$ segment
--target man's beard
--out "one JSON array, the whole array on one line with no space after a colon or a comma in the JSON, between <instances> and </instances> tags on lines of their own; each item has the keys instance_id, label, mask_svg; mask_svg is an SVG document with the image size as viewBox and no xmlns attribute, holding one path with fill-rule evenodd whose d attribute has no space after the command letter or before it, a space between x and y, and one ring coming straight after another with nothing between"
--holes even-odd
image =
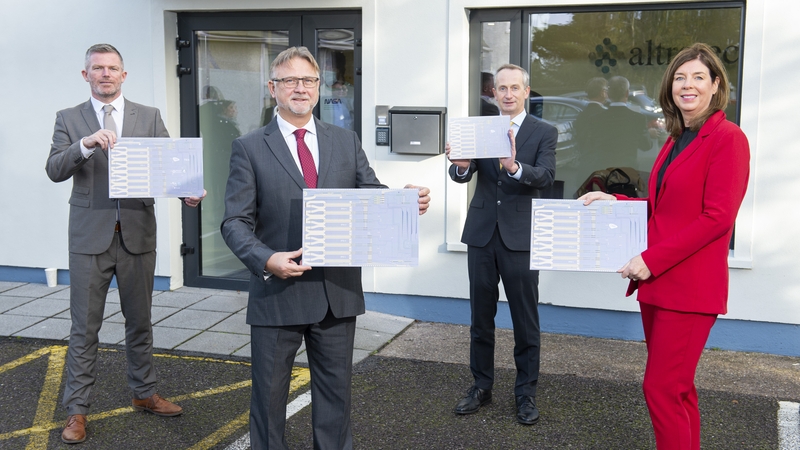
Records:
<instances>
[{"instance_id":1,"label":"man's beard","mask_svg":"<svg viewBox=\"0 0 800 450\"><path fill-rule=\"evenodd\" d=\"M314 104L309 105L309 107L302 110L299 110L293 106L290 99L287 103L283 105L278 105L283 107L287 110L293 114L299 116L303 116L307 114L314 109L318 102L318 98Z\"/></svg>"},{"instance_id":2,"label":"man's beard","mask_svg":"<svg viewBox=\"0 0 800 450\"><path fill-rule=\"evenodd\" d=\"M95 87L97 88L93 88L93 91L96 96L102 98L109 98L113 99L114 98L118 95L120 89L116 88L115 88L108 92L104 92L100 86Z\"/></svg>"}]
</instances>

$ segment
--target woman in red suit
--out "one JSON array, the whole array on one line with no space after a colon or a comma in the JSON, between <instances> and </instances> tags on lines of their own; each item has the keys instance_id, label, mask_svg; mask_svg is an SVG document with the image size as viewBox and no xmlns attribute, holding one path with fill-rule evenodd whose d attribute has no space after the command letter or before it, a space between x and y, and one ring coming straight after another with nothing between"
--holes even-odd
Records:
<instances>
[{"instance_id":1,"label":"woman in red suit","mask_svg":"<svg viewBox=\"0 0 800 450\"><path fill-rule=\"evenodd\" d=\"M648 249L625 264L618 272L630 281L627 296L637 290L648 354L643 389L659 449L700 449L700 416L694 379L697 365L717 315L726 313L729 279L727 260L736 216L746 191L749 174L749 144L743 132L734 124L726 120L724 112L729 96L729 83L724 67L712 48L704 44L696 44L680 52L671 62L663 78L659 97L670 136L656 159L649 181L648 216ZM587 205L595 200L629 199L625 196L591 192L579 198Z\"/></svg>"}]
</instances>

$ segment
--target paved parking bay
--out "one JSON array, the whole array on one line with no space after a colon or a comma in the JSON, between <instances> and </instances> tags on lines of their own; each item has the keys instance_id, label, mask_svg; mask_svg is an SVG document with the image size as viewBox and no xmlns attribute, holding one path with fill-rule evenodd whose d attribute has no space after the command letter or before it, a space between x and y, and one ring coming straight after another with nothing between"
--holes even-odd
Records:
<instances>
[{"instance_id":1,"label":"paved parking bay","mask_svg":"<svg viewBox=\"0 0 800 450\"><path fill-rule=\"evenodd\" d=\"M644 357L643 344L547 334L543 339L543 367L537 401L543 417L535 426L521 426L514 421L513 385L514 371L511 367L510 331L498 330L498 368L493 402L471 416L455 416L450 410L471 381L462 343L468 332L468 327L417 322L380 351L355 365L353 388L353 429L356 448L367 449L635 449L655 448L645 405L641 393L639 361ZM132 411L124 374L125 360L121 349L106 347L99 356L99 376L89 423L89 439L76 447L62 444L59 437L65 414L59 403L63 385L64 342L21 338L1 338L0 343L0 408L3 420L0 429L0 448L167 449L229 449L246 448L250 376L247 358L214 358L176 351L158 353L159 392L184 406L186 413L173 419ZM797 406L800 399L800 361L796 358L714 351L704 354L698 379L704 428L703 449L797 449L790 441L781 441L780 403ZM287 438L291 449L312 449L310 408L295 408L287 424ZM308 370L298 366L294 374L290 404L297 405L308 390Z\"/></svg>"},{"instance_id":2,"label":"paved parking bay","mask_svg":"<svg viewBox=\"0 0 800 450\"><path fill-rule=\"evenodd\" d=\"M371 311L358 319L353 386L353 430L356 449L655 449L641 386L646 351L643 343L551 334L542 336L542 370L537 400L542 416L535 426L521 426L514 421L512 331L497 329L496 378L493 402L471 416L455 416L451 410L472 382L468 367L468 326L421 322ZM159 293L154 298L154 321L160 394L186 408L182 417L164 418L132 410L125 378L125 358L114 325L121 325L115 293L110 294L103 331L104 335L86 442L71 447L60 442L60 432L66 415L60 404L64 380L64 358L68 331L64 287L0 283L0 346L0 449L210 449L243 450L250 447L247 433L250 385L249 342L241 293L190 289ZM703 449L800 449L800 358L752 353L706 350L697 375L703 425ZM304 348L299 349L290 398L287 438L291 449L311 449L311 408Z\"/></svg>"},{"instance_id":3,"label":"paved parking bay","mask_svg":"<svg viewBox=\"0 0 800 450\"><path fill-rule=\"evenodd\" d=\"M125 377L125 354L121 349L107 348L98 353L98 378L92 397L93 404L88 420L88 437L85 443L74 446L63 444L60 439L61 430L66 419L66 411L60 406L65 376L64 359L66 348L63 342L18 338L1 338L0 343L0 400L2 419L0 427L0 448L17 449L73 448L96 449L136 449L149 448L172 449L209 449L228 445L244 432L248 419L250 384L250 364L243 360L219 359L172 353L157 355L156 362L159 375L159 393L185 407L185 412L182 416L165 418L133 410ZM308 382L307 370L297 369L295 392Z\"/></svg>"}]
</instances>

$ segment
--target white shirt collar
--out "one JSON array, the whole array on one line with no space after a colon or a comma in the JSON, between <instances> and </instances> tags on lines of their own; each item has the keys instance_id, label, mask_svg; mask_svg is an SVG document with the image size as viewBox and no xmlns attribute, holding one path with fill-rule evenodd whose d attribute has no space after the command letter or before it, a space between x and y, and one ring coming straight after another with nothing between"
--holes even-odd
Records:
<instances>
[{"instance_id":1,"label":"white shirt collar","mask_svg":"<svg viewBox=\"0 0 800 450\"><path fill-rule=\"evenodd\" d=\"M285 138L294 133L298 128L291 124L287 121L279 114L276 115L279 129L283 137ZM313 135L316 135L316 126L313 115L307 124L299 128L303 128Z\"/></svg>"},{"instance_id":2,"label":"white shirt collar","mask_svg":"<svg viewBox=\"0 0 800 450\"><path fill-rule=\"evenodd\" d=\"M523 108L523 111L517 115L512 118L511 117L511 122L518 127L520 127L523 121L528 114L527 113Z\"/></svg>"},{"instance_id":3,"label":"white shirt collar","mask_svg":"<svg viewBox=\"0 0 800 450\"><path fill-rule=\"evenodd\" d=\"M121 114L124 112L124 97L121 95L116 98L116 99L109 103ZM90 97L91 102L96 114L100 114L105 103L102 102L94 97Z\"/></svg>"}]
</instances>

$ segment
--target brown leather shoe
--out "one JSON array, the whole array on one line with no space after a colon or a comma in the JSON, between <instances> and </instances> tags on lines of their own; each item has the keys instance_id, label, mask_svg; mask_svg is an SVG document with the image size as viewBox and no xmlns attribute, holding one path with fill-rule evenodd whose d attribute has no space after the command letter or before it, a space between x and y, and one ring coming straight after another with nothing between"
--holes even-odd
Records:
<instances>
[{"instance_id":1,"label":"brown leather shoe","mask_svg":"<svg viewBox=\"0 0 800 450\"><path fill-rule=\"evenodd\" d=\"M62 433L61 438L64 443L71 444L84 442L86 438L86 415L80 414L67 416L68 418Z\"/></svg>"},{"instance_id":2,"label":"brown leather shoe","mask_svg":"<svg viewBox=\"0 0 800 450\"><path fill-rule=\"evenodd\" d=\"M133 399L132 402L133 408L138 411L147 411L156 415L170 417L180 415L183 411L181 407L164 399L158 394L154 394L146 399Z\"/></svg>"}]
</instances>

